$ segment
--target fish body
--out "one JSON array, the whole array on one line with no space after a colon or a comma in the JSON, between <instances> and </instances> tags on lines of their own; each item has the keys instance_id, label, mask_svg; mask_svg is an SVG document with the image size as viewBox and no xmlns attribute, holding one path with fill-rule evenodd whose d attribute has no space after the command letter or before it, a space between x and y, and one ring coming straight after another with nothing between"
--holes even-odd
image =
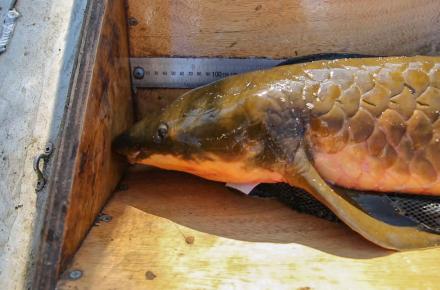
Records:
<instances>
[{"instance_id":1,"label":"fish body","mask_svg":"<svg viewBox=\"0 0 440 290\"><path fill-rule=\"evenodd\" d=\"M193 90L181 96L158 117L147 117L115 141L115 148L132 162L192 173L211 180L235 183L281 182L306 189L327 205L343 220L354 229L375 242L389 248L404 248L413 247L421 242L390 242L392 238L388 236L376 239L364 229L366 220L345 202L343 193L337 192L335 188L361 191L440 196L440 57L415 56L409 57L351 58L308 62L277 67L230 77ZM437 244L437 236L426 238L428 245Z\"/></svg>"}]
</instances>

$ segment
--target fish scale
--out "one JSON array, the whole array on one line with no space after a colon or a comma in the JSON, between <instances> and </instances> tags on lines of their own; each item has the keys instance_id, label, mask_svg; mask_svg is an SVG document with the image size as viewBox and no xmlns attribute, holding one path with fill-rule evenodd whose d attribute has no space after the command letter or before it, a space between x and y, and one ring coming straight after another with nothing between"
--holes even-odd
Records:
<instances>
[{"instance_id":1,"label":"fish scale","mask_svg":"<svg viewBox=\"0 0 440 290\"><path fill-rule=\"evenodd\" d=\"M440 193L439 176L440 164L435 156L440 151L439 128L440 92L437 87L440 67L436 58L416 57L412 58L389 58L369 59L360 66L356 66L357 60L339 60L310 65L317 68L308 68L305 63L303 76L308 77L314 74L313 70L330 77L322 80L317 96L313 99L307 96L307 82L304 82L303 97L313 104L311 111L313 118L308 135L318 170L328 181L351 188L385 191L396 189L403 192L432 193ZM340 171L350 162L369 165L369 170ZM339 76L336 80L331 79L334 72ZM382 174L383 181L374 180ZM344 73L340 73L341 67L345 67ZM402 184L402 180L406 180L406 185ZM348 163L340 164L342 160Z\"/></svg>"}]
</instances>

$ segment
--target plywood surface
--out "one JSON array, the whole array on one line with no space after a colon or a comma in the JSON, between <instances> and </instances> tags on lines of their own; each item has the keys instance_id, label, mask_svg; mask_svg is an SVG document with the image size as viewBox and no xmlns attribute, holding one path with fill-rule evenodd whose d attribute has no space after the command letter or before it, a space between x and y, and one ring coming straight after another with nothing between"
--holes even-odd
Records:
<instances>
[{"instance_id":1,"label":"plywood surface","mask_svg":"<svg viewBox=\"0 0 440 290\"><path fill-rule=\"evenodd\" d=\"M131 84L129 77L128 51L126 39L125 14L123 1L106 1L102 25L100 31L98 47L92 68L93 75L89 85L84 118L80 124L82 128L81 137L75 162L71 165L75 167L69 210L67 216L65 232L65 241L63 245L63 260L68 259L76 250L100 210L118 182L125 164L122 159L111 151L111 142L115 137L130 126L132 122L132 116Z\"/></svg>"},{"instance_id":2,"label":"plywood surface","mask_svg":"<svg viewBox=\"0 0 440 290\"><path fill-rule=\"evenodd\" d=\"M52 289L64 264L72 257L94 221L96 216L117 184L125 166L124 160L113 153L111 149L111 140L131 125L133 115L132 111L131 86L129 75L128 49L124 0L104 1L93 0L89 2L75 75L73 79L68 107L59 143L55 146L57 150L48 185L49 196L40 252L38 255L37 268L34 285L34 289Z\"/></svg>"},{"instance_id":3,"label":"plywood surface","mask_svg":"<svg viewBox=\"0 0 440 290\"><path fill-rule=\"evenodd\" d=\"M440 249L434 249L399 253L382 249L365 240L345 226L298 213L273 200L253 198L226 189L223 185L180 173L154 171L130 174L123 182L126 190L117 192L103 212L113 217L110 222L101 222L91 230L69 268L63 275L58 285L59 289L371 289L437 289L440 282L438 271ZM68 280L71 270L82 270L82 277L76 280Z\"/></svg>"},{"instance_id":4,"label":"plywood surface","mask_svg":"<svg viewBox=\"0 0 440 290\"><path fill-rule=\"evenodd\" d=\"M172 89L167 88L163 89L138 89L134 95L134 99L135 119L139 120L146 116L151 116L156 114L160 114L166 107L168 105L178 97L188 91L188 89Z\"/></svg>"},{"instance_id":5,"label":"plywood surface","mask_svg":"<svg viewBox=\"0 0 440 290\"><path fill-rule=\"evenodd\" d=\"M253 0L236 1L224 0L184 0L180 1L160 0L128 0L128 7L130 47L130 55L138 57L166 55L203 56L249 56L288 57L323 52L353 52L378 55L425 54L437 54L440 50L439 40L440 32L439 18L440 2L436 0L338 0L330 1L308 0L287 0L275 1Z\"/></svg>"}]
</instances>

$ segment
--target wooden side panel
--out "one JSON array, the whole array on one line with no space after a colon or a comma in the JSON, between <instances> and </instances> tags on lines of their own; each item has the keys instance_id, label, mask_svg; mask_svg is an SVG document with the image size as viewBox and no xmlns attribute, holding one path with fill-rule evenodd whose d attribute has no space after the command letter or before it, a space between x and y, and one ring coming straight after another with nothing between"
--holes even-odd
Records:
<instances>
[{"instance_id":1,"label":"wooden side panel","mask_svg":"<svg viewBox=\"0 0 440 290\"><path fill-rule=\"evenodd\" d=\"M180 1L160 0L128 0L129 31L130 55L138 57L168 55L191 56L245 56L288 57L324 52L351 52L380 55L437 54L440 50L440 25L439 21L440 0L338 0L330 1L308 0L287 0L275 1L253 0L234 1L226 0L184 0Z\"/></svg>"},{"instance_id":2,"label":"wooden side panel","mask_svg":"<svg viewBox=\"0 0 440 290\"><path fill-rule=\"evenodd\" d=\"M42 244L37 266L36 289L52 289L60 270L63 266L74 254L119 180L125 163L111 152L112 138L127 128L132 122L132 105L128 55L128 47L124 0L93 1L89 4L75 76L72 84L68 109L60 141L57 145L57 152L49 181L49 198Z\"/></svg>"},{"instance_id":3,"label":"wooden side panel","mask_svg":"<svg viewBox=\"0 0 440 290\"><path fill-rule=\"evenodd\" d=\"M129 75L127 37L124 5L122 0L108 0L106 6L105 13L91 81L87 99L87 103L82 126L82 133L75 162L75 171L70 199L71 203L66 219L65 238L63 246L63 260L71 257L94 221L96 216L119 181L124 164L119 156L115 156L111 149L111 143L114 137L126 129L132 121L132 110L131 87Z\"/></svg>"},{"instance_id":4,"label":"wooden side panel","mask_svg":"<svg viewBox=\"0 0 440 290\"><path fill-rule=\"evenodd\" d=\"M135 118L138 120L142 119L143 117L158 114L168 105L178 97L188 91L188 89L138 89L134 97Z\"/></svg>"},{"instance_id":5,"label":"wooden side panel","mask_svg":"<svg viewBox=\"0 0 440 290\"><path fill-rule=\"evenodd\" d=\"M253 198L226 189L223 185L180 173L151 171L129 175L123 182L129 190L118 192L103 211L113 217L109 223L101 222L93 228L58 285L58 289L437 289L439 284L438 265L440 249L398 252L383 249L369 242L342 224L333 223L296 212L273 200ZM82 270L82 277L74 282L66 279L71 270Z\"/></svg>"}]
</instances>

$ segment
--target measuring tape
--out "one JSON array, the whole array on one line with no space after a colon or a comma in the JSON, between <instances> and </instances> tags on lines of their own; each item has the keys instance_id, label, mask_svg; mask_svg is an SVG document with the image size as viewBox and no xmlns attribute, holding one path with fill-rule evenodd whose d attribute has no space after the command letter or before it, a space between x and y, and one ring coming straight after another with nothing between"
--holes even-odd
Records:
<instances>
[{"instance_id":1,"label":"measuring tape","mask_svg":"<svg viewBox=\"0 0 440 290\"><path fill-rule=\"evenodd\" d=\"M212 82L225 77L251 71L264 69L272 67L284 61L284 59L246 58L175 58L153 57L151 58L131 58L130 60L132 71L132 83L135 87L148 88L195 88Z\"/></svg>"}]
</instances>

